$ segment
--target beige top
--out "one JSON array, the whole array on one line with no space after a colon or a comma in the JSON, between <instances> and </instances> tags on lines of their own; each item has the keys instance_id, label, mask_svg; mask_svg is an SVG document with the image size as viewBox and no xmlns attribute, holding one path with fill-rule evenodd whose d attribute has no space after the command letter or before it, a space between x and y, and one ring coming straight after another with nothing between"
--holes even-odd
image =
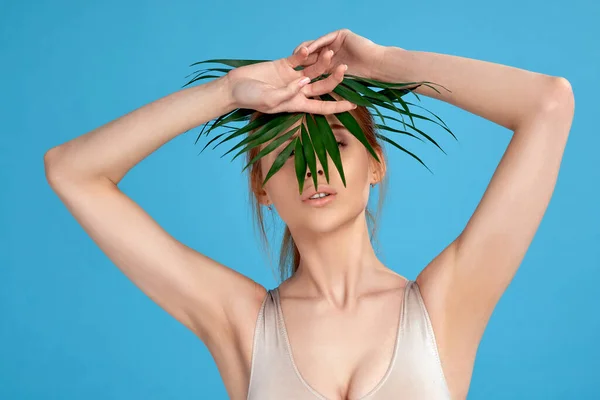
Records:
<instances>
[{"instance_id":1,"label":"beige top","mask_svg":"<svg viewBox=\"0 0 600 400\"><path fill-rule=\"evenodd\" d=\"M452 399L440 363L435 339L428 313L423 302L419 287L414 280L406 283L393 356L384 376L372 390L358 400L388 400L392 399L421 400ZM294 362L282 314L278 288L268 290L260 310L254 334L252 360L248 395L247 400L279 400L284 399L307 400L329 400L309 385L300 374Z\"/></svg>"}]
</instances>

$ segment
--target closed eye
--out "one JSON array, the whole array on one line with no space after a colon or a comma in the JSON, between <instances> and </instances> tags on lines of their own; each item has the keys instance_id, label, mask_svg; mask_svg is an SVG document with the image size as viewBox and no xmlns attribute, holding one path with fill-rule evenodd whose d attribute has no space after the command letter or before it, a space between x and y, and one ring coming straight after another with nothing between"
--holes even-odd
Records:
<instances>
[{"instance_id":1,"label":"closed eye","mask_svg":"<svg viewBox=\"0 0 600 400\"><path fill-rule=\"evenodd\" d=\"M345 143L341 141L337 141L338 147L345 147L346 145ZM290 155L289 158L291 158L295 153L295 151L293 150Z\"/></svg>"}]
</instances>

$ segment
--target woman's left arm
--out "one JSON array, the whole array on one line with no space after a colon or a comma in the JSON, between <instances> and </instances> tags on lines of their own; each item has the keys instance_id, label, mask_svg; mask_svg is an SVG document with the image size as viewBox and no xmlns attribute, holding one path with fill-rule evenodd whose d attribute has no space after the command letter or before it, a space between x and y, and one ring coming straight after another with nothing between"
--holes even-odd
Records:
<instances>
[{"instance_id":1,"label":"woman's left arm","mask_svg":"<svg viewBox=\"0 0 600 400\"><path fill-rule=\"evenodd\" d=\"M542 74L499 64L456 56L381 46L347 29L342 29L302 43L296 49L306 46L311 54L324 47L334 50L333 64L347 63L348 73L388 82L410 82L429 81L443 86L452 92L438 87L439 93L426 86L419 86L414 92L447 102L505 127L514 132L509 144L480 202L462 232L434 259L423 270L416 279L432 321L442 362L451 361L444 369L453 393L466 396L469 384L463 379L470 375L478 345L494 308L515 274L531 242L545 212L555 186L559 169L574 113L574 98L570 84L566 79Z\"/></svg>"},{"instance_id":2,"label":"woman's left arm","mask_svg":"<svg viewBox=\"0 0 600 400\"><path fill-rule=\"evenodd\" d=\"M440 94L422 85L415 92L442 100L503 126L514 132L507 148L480 202L460 235L420 273L417 279L430 312L438 315L436 328L444 338L446 352L455 354L449 357L455 360L465 356L474 358L481 337L495 306L515 274L537 230L553 192L574 113L574 98L570 84L566 79L537 73L504 65L451 55L407 50L395 47L385 47L381 61L374 70L375 79L393 82L430 81L447 87L451 93L439 87Z\"/></svg>"}]
</instances>

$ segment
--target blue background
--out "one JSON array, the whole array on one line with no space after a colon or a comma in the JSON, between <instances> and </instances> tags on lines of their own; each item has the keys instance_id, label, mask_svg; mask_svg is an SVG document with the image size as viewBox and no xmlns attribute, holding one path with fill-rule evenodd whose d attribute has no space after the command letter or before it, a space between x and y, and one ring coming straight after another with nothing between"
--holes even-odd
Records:
<instances>
[{"instance_id":1,"label":"blue background","mask_svg":"<svg viewBox=\"0 0 600 400\"><path fill-rule=\"evenodd\" d=\"M597 50L599 3L588 0L570 1L515 0L498 2L466 1L399 2L233 1L222 2L164 1L43 1L23 2L3 0L0 4L0 135L0 399L226 399L226 392L213 359L202 342L137 289L92 242L49 187L44 176L43 156L45 151L180 88L192 62L212 58L280 58L288 55L299 43L345 27L380 44L477 58L568 78L576 97L576 113L552 201L517 275L496 308L481 343L468 399L600 399L600 318L598 295L600 272L600 212L598 206L600 174L596 158L600 141L596 126L599 55ZM438 137L448 156L429 144L412 145L434 172L434 176L408 156L388 145L390 184L379 232L381 260L410 280L462 230L477 205L512 135L508 130L451 105L421 95L422 105L440 116L460 138L458 143L432 123L416 123ZM218 158L224 151L208 151L197 157L201 145L194 145L198 128L170 141L131 170L119 186L177 239L271 288L278 285L252 231L245 175L241 175L242 162ZM280 231L270 235L277 250Z\"/></svg>"}]
</instances>

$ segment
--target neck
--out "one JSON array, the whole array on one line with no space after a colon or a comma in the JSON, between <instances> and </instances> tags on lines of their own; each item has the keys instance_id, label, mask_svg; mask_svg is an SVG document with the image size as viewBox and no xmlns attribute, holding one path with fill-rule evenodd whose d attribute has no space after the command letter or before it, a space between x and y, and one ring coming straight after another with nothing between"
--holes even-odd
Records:
<instances>
[{"instance_id":1,"label":"neck","mask_svg":"<svg viewBox=\"0 0 600 400\"><path fill-rule=\"evenodd\" d=\"M295 243L298 248L301 258L298 269L294 275L287 280L306 297L323 297L328 303L338 306L347 305L354 302L368 283L373 280L377 273L387 269L378 259L370 242L369 233L364 210L355 218L348 221L334 230L325 232L292 232Z\"/></svg>"}]
</instances>

